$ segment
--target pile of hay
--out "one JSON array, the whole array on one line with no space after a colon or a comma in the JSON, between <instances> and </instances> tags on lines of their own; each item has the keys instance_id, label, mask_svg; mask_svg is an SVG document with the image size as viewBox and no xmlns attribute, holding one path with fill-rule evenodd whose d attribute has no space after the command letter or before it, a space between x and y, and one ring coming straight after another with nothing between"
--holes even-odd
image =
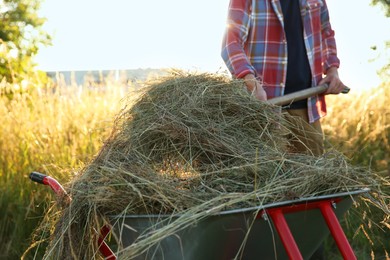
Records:
<instances>
[{"instance_id":1,"label":"pile of hay","mask_svg":"<svg viewBox=\"0 0 390 260\"><path fill-rule=\"evenodd\" d=\"M130 259L166 236L199 220L222 210L255 206L302 197L321 195L367 187L376 190L380 183L365 170L351 166L341 154L331 151L320 157L289 152L289 143L286 137L290 133L285 118L276 107L258 101L245 90L241 81L229 79L225 76L208 74L192 75L179 73L151 83L137 101L128 105L118 116L111 135L97 156L67 187L73 201L59 211L47 256L60 259L69 258L91 259L97 257L96 232L103 224L108 222L108 216L131 214L182 214L179 222L161 232L157 231L134 244L129 248L122 248L122 257Z\"/></svg>"}]
</instances>

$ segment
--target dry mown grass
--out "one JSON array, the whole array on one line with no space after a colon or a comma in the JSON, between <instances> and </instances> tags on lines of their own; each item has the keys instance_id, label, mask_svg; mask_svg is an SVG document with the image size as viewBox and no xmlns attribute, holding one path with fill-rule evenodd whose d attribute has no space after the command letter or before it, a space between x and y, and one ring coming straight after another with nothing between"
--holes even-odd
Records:
<instances>
[{"instance_id":1,"label":"dry mown grass","mask_svg":"<svg viewBox=\"0 0 390 260\"><path fill-rule=\"evenodd\" d=\"M389 185L386 180L363 168L354 166L340 153L330 149L325 155L319 157L303 154L290 154L285 133L289 133L287 122L277 108L256 100L243 89L241 81L231 81L222 76L205 74L197 75L187 75L179 74L151 84L137 102L128 106L118 116L110 136L96 157L68 186L72 199L71 203L52 215L56 229L47 252L47 257L91 258L96 256L97 251L93 229L99 229L111 214L180 214L180 218L167 228L157 231L127 248L120 248L122 259L129 259L142 252L168 235L214 213L227 209L263 205L267 203L299 197L313 196L370 187L382 209L388 214L387 195L381 192L381 185Z\"/></svg>"}]
</instances>

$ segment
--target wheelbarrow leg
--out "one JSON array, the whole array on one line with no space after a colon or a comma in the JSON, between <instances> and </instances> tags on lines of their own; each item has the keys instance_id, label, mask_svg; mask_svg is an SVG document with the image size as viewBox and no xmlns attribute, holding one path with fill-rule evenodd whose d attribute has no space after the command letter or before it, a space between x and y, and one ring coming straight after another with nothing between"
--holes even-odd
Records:
<instances>
[{"instance_id":1,"label":"wheelbarrow leg","mask_svg":"<svg viewBox=\"0 0 390 260\"><path fill-rule=\"evenodd\" d=\"M319 207L324 218L333 237L344 259L357 259L351 247L335 214L331 206L331 203L330 203L326 201L319 204Z\"/></svg>"},{"instance_id":2,"label":"wheelbarrow leg","mask_svg":"<svg viewBox=\"0 0 390 260\"><path fill-rule=\"evenodd\" d=\"M110 231L110 228L107 226L103 226L101 230L100 231L100 235L98 239L98 246L100 251L105 258L105 260L116 260L116 257L114 253L111 249L105 242L104 240Z\"/></svg>"},{"instance_id":3,"label":"wheelbarrow leg","mask_svg":"<svg viewBox=\"0 0 390 260\"><path fill-rule=\"evenodd\" d=\"M290 259L298 259L296 260L303 259L303 258L288 225L284 217L283 212L281 209L277 209L270 211L269 214L274 224L283 244L285 248Z\"/></svg>"}]
</instances>

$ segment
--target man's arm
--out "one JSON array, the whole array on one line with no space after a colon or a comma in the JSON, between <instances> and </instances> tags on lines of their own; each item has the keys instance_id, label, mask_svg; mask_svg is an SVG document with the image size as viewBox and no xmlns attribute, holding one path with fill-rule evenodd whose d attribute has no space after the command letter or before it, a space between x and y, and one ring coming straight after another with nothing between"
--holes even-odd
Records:
<instances>
[{"instance_id":1,"label":"man's arm","mask_svg":"<svg viewBox=\"0 0 390 260\"><path fill-rule=\"evenodd\" d=\"M345 86L340 79L338 73L338 69L340 62L337 56L337 48L335 38L335 34L332 28L330 23L329 14L327 6L326 1L323 1L323 5L321 14L322 32L322 39L323 47L322 54L324 58L323 67L324 74L326 75L319 83L319 85L327 83L329 86L325 94L339 94L345 87Z\"/></svg>"},{"instance_id":2,"label":"man's arm","mask_svg":"<svg viewBox=\"0 0 390 260\"><path fill-rule=\"evenodd\" d=\"M243 46L247 40L249 28L250 27L251 1L243 0L231 0L228 10L227 24L222 44L221 56L232 75L237 78L244 78L246 74L251 74L255 75L256 73L245 52Z\"/></svg>"},{"instance_id":3,"label":"man's arm","mask_svg":"<svg viewBox=\"0 0 390 260\"><path fill-rule=\"evenodd\" d=\"M267 95L260 81L252 74L248 74L243 78L248 91L250 92L258 99L262 101L266 101L267 99Z\"/></svg>"},{"instance_id":4,"label":"man's arm","mask_svg":"<svg viewBox=\"0 0 390 260\"><path fill-rule=\"evenodd\" d=\"M251 1L243 0L231 0L228 11L227 25L222 45L222 50L221 55L230 72L234 77L243 79L248 90L250 92L259 100L267 100L267 95L263 88L260 80L256 78L256 72L251 63L243 47L247 40L248 34L251 24L250 20L251 6Z\"/></svg>"},{"instance_id":5,"label":"man's arm","mask_svg":"<svg viewBox=\"0 0 390 260\"><path fill-rule=\"evenodd\" d=\"M325 0L324 0L321 12L321 29L322 45L323 67L323 73L327 75L329 70L333 67L338 68L340 64L340 61L337 55L337 47L335 37L335 33L331 26L328 8Z\"/></svg>"}]
</instances>

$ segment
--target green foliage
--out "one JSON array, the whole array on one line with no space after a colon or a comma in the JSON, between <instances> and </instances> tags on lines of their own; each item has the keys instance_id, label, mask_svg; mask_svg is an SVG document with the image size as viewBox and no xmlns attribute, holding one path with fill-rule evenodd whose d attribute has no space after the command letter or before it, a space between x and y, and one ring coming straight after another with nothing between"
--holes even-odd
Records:
<instances>
[{"instance_id":1,"label":"green foliage","mask_svg":"<svg viewBox=\"0 0 390 260\"><path fill-rule=\"evenodd\" d=\"M17 83L21 82L26 76L30 76L35 65L32 60L34 56L38 51L41 44L46 45L50 44L50 36L41 29L46 20L38 16L37 12L40 7L41 0L3 0L0 4L0 76L5 77L7 82Z\"/></svg>"},{"instance_id":2,"label":"green foliage","mask_svg":"<svg viewBox=\"0 0 390 260\"><path fill-rule=\"evenodd\" d=\"M390 14L390 0L372 0L372 4L377 5L377 4L381 4L384 8L386 13L386 17L387 15L389 18Z\"/></svg>"}]
</instances>

